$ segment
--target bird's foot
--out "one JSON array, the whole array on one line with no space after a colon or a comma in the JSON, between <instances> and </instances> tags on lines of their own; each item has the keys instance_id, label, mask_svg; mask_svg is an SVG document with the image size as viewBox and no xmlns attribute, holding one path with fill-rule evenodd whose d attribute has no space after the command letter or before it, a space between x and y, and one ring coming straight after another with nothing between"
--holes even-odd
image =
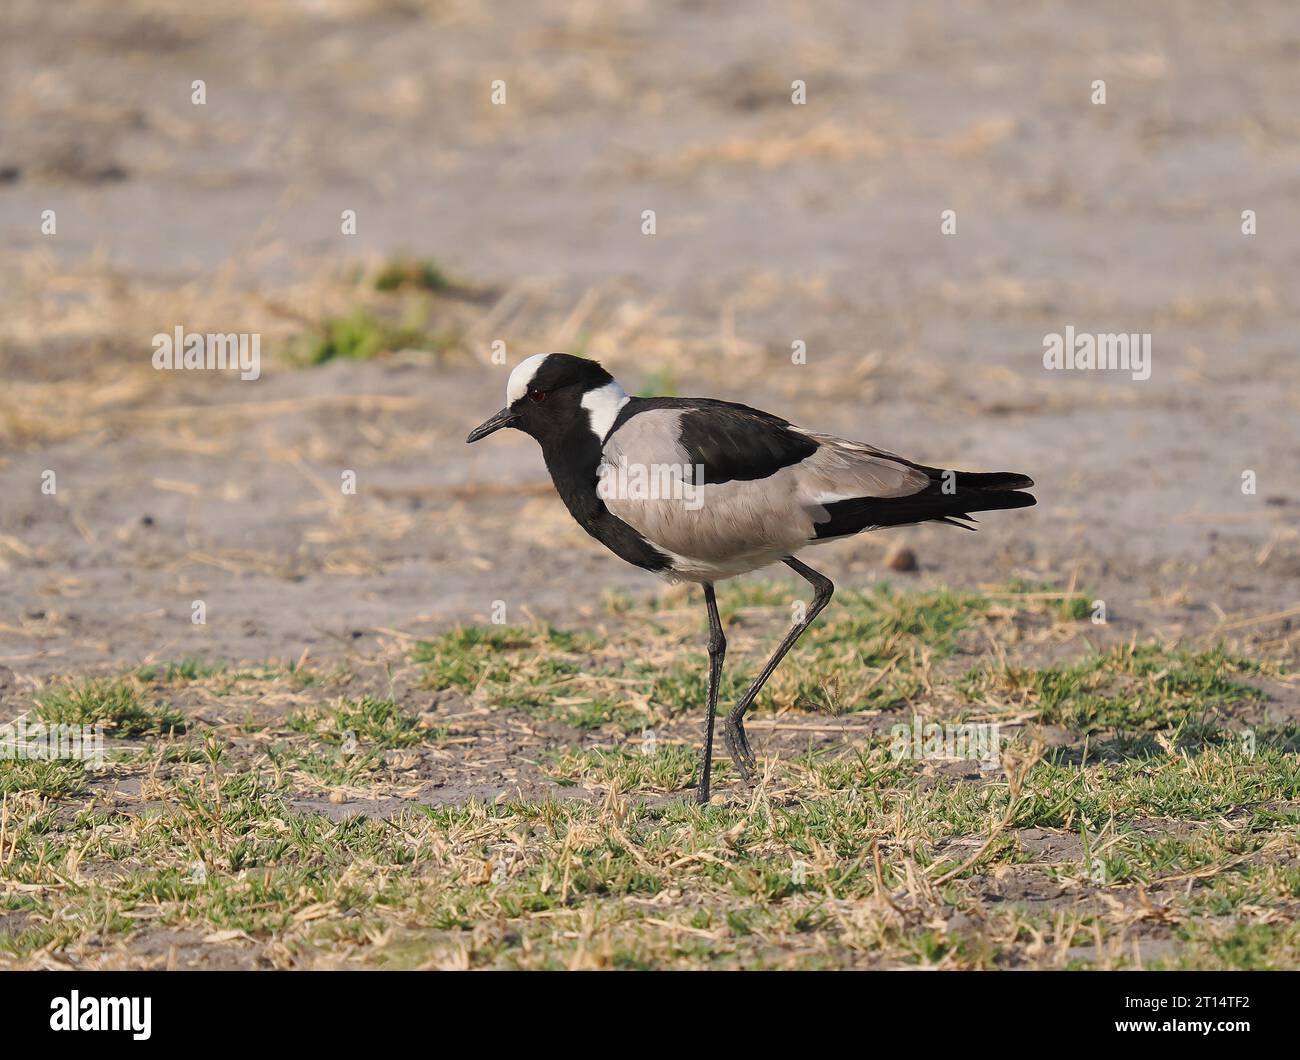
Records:
<instances>
[{"instance_id":1,"label":"bird's foot","mask_svg":"<svg viewBox=\"0 0 1300 1060\"><path fill-rule=\"evenodd\" d=\"M742 718L736 718L733 727L736 735L738 747L747 767L752 771L757 771L757 763L756 758L752 750Z\"/></svg>"},{"instance_id":2,"label":"bird's foot","mask_svg":"<svg viewBox=\"0 0 1300 1060\"><path fill-rule=\"evenodd\" d=\"M757 767L756 759L749 745L743 722L738 718L734 722L729 718L724 725L723 734L729 753L738 772L746 785L752 785Z\"/></svg>"}]
</instances>

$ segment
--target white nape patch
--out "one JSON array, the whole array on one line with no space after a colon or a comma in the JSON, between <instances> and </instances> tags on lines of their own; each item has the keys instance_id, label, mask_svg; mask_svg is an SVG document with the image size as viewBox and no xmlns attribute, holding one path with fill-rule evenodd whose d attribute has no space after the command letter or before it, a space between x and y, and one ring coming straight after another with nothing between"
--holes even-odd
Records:
<instances>
[{"instance_id":1,"label":"white nape patch","mask_svg":"<svg viewBox=\"0 0 1300 1060\"><path fill-rule=\"evenodd\" d=\"M629 399L624 390L615 380L604 386L587 392L581 400L582 407L588 410L592 429L598 439L603 440L610 430L619 412Z\"/></svg>"},{"instance_id":2,"label":"white nape patch","mask_svg":"<svg viewBox=\"0 0 1300 1060\"><path fill-rule=\"evenodd\" d=\"M543 353L533 355L520 362L512 371L508 380L506 395L506 407L510 406L525 395L529 385L543 362L550 354Z\"/></svg>"}]
</instances>

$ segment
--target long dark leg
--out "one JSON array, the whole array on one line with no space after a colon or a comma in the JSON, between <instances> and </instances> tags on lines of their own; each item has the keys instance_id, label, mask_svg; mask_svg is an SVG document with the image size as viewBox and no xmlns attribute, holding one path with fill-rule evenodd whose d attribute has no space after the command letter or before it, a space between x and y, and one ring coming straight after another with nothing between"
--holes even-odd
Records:
<instances>
[{"instance_id":1,"label":"long dark leg","mask_svg":"<svg viewBox=\"0 0 1300 1060\"><path fill-rule=\"evenodd\" d=\"M704 805L709 801L714 725L720 680L726 646L726 640L716 603L715 592L712 584L704 584L704 593L710 624L710 636L708 648L710 662L707 697L707 719L705 739L701 758L697 794L697 802Z\"/></svg>"},{"instance_id":2,"label":"long dark leg","mask_svg":"<svg viewBox=\"0 0 1300 1060\"><path fill-rule=\"evenodd\" d=\"M771 657L764 668L725 719L723 733L731 757L746 783L752 782L756 761L750 747L743 724L743 716L773 672L801 635L830 600L835 588L830 580L793 557L785 557L784 562L814 586L814 598L802 622L793 627Z\"/></svg>"}]
</instances>

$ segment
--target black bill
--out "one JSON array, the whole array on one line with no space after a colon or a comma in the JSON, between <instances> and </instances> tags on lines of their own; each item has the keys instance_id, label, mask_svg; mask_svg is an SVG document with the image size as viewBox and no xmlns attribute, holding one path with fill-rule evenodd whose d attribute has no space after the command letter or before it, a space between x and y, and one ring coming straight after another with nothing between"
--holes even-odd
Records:
<instances>
[{"instance_id":1,"label":"black bill","mask_svg":"<svg viewBox=\"0 0 1300 1060\"><path fill-rule=\"evenodd\" d=\"M467 443L473 443L491 434L500 429L513 426L516 421L516 417L509 408L505 408L471 431L466 439Z\"/></svg>"}]
</instances>

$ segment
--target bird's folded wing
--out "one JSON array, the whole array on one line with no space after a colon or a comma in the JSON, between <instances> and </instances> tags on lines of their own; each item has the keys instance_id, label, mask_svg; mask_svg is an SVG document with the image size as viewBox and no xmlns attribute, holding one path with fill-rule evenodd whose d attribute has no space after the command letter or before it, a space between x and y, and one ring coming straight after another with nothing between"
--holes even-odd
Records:
<instances>
[{"instance_id":1,"label":"bird's folded wing","mask_svg":"<svg viewBox=\"0 0 1300 1060\"><path fill-rule=\"evenodd\" d=\"M872 447L800 430L774 416L723 402L701 407L660 407L639 412L625 421L606 439L599 473L601 497L611 512L659 547L676 555L715 559L792 551L817 538L816 524L828 517L823 505L848 498L906 496L926 488L931 479L924 472Z\"/></svg>"},{"instance_id":2,"label":"bird's folded wing","mask_svg":"<svg viewBox=\"0 0 1300 1060\"><path fill-rule=\"evenodd\" d=\"M797 468L801 495L807 504L823 504L846 499L867 498L888 498L909 496L927 488L932 480L928 471L865 443L854 442L826 435L801 432L817 443L817 451Z\"/></svg>"}]
</instances>

